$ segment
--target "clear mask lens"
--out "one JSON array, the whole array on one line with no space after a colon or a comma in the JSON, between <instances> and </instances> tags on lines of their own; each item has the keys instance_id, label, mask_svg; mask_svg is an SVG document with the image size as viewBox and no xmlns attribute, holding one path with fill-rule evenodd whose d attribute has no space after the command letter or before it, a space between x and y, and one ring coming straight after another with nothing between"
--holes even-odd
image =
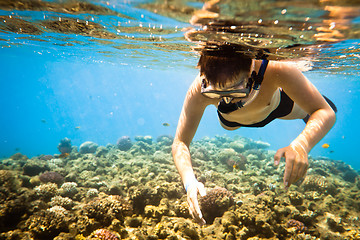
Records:
<instances>
[{"instance_id":1,"label":"clear mask lens","mask_svg":"<svg viewBox=\"0 0 360 240\"><path fill-rule=\"evenodd\" d=\"M206 91L206 89L202 89L201 93L208 98L217 99L225 97L236 98L244 98L248 96L250 92L250 89L248 88L244 89L237 89L233 90L225 91L212 90Z\"/></svg>"}]
</instances>

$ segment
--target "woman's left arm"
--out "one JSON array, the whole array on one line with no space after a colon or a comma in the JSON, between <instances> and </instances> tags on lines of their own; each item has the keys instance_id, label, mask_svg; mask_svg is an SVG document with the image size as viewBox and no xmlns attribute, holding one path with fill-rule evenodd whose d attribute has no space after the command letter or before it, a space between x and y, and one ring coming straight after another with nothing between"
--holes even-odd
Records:
<instances>
[{"instance_id":1,"label":"woman's left arm","mask_svg":"<svg viewBox=\"0 0 360 240\"><path fill-rule=\"evenodd\" d=\"M308 154L313 147L327 134L334 124L336 119L335 113L313 84L292 64L278 63L279 65L275 69L278 86L282 88L294 102L295 102L305 111L310 115L310 117L304 129L295 140L293 140L289 146L278 150L274 157L275 166L279 164L281 158L284 157L286 162L285 167L284 179L283 179L285 187L289 187L293 183L303 177L306 173L308 166Z\"/></svg>"}]
</instances>

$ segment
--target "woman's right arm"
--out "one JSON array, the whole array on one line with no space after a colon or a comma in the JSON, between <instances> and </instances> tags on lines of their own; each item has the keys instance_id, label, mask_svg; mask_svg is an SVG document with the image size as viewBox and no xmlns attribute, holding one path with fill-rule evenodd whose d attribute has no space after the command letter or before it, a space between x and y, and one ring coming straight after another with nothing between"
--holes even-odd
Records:
<instances>
[{"instance_id":1,"label":"woman's right arm","mask_svg":"<svg viewBox=\"0 0 360 240\"><path fill-rule=\"evenodd\" d=\"M192 167L189 146L195 134L205 109L208 104L209 106L209 100L201 95L201 88L199 76L198 76L190 87L187 93L180 116L174 141L172 147L172 153L175 165L180 175L187 193L188 198L189 210L192 216L201 223L205 223L202 216L197 199L197 194L205 195L205 190L203 185L197 181Z\"/></svg>"}]
</instances>

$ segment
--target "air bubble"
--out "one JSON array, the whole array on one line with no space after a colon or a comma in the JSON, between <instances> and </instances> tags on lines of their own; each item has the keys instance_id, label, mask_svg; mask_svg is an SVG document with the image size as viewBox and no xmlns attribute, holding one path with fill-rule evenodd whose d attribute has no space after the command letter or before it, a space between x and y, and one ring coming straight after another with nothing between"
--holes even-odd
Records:
<instances>
[{"instance_id":1,"label":"air bubble","mask_svg":"<svg viewBox=\"0 0 360 240\"><path fill-rule=\"evenodd\" d=\"M330 23L330 25L329 29L332 30L334 29L336 25L335 22L331 22L333 23Z\"/></svg>"}]
</instances>

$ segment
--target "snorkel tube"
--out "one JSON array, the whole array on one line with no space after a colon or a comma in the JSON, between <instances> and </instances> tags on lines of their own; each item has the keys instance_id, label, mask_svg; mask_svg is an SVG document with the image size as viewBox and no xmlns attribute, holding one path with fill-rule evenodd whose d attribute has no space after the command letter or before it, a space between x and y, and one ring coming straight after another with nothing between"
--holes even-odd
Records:
<instances>
[{"instance_id":1,"label":"snorkel tube","mask_svg":"<svg viewBox=\"0 0 360 240\"><path fill-rule=\"evenodd\" d=\"M264 77L265 71L267 67L269 61L265 59L264 59L261 64L258 74L257 75L255 71L252 72L251 77L252 82L253 80L252 86L252 90L249 97L246 101L239 101L243 103L241 103L241 107L239 106L240 108L245 106L251 103L257 96L260 90L260 87Z\"/></svg>"}]
</instances>

